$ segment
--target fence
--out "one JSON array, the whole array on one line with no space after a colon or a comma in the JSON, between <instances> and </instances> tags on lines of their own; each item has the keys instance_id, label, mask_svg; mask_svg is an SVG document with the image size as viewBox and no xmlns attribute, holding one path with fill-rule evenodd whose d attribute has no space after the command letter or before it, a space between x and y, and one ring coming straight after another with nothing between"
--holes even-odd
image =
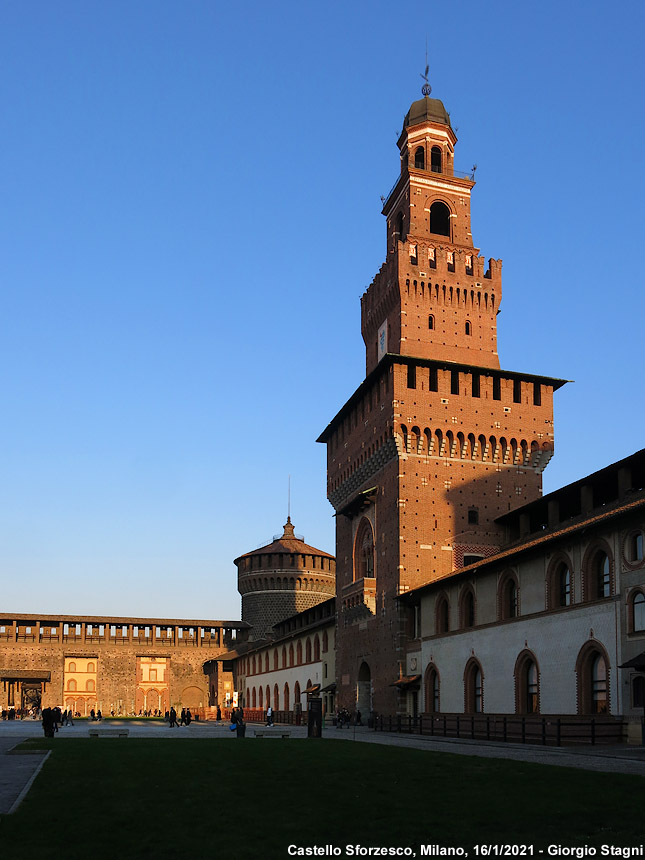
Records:
<instances>
[{"instance_id":1,"label":"fence","mask_svg":"<svg viewBox=\"0 0 645 860\"><path fill-rule=\"evenodd\" d=\"M580 744L613 744L622 742L625 730L623 721L609 717L543 716L529 716L469 714L421 714L417 715L376 716L373 723L375 731L383 731L434 736L557 746Z\"/></svg>"}]
</instances>

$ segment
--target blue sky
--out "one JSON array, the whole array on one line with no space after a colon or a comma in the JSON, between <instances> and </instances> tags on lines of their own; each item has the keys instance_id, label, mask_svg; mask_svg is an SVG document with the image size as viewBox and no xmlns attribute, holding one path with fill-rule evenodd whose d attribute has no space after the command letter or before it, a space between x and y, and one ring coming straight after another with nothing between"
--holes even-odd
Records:
<instances>
[{"instance_id":1,"label":"blue sky","mask_svg":"<svg viewBox=\"0 0 645 860\"><path fill-rule=\"evenodd\" d=\"M478 165L472 220L474 238L483 255L503 258L503 303L498 325L501 367L576 380L556 394L556 454L544 476L546 492L642 448L643 179L643 2L569 2L356 3L82 2L5 2L0 9L0 262L2 405L0 432L0 563L5 611L239 618L234 558L280 533L287 511L287 481L291 474L291 519L309 543L334 552L334 519L325 495L325 449L314 440L365 375L359 299L384 259L385 225L379 207L399 172L396 139L409 104L419 97L427 34L433 96L443 99L458 133L456 169Z\"/></svg>"}]
</instances>

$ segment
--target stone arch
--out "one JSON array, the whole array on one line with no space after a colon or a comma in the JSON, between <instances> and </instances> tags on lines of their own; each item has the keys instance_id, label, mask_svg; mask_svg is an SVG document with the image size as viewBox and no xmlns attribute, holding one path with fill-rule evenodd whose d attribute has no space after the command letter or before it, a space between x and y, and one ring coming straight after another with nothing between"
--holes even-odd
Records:
<instances>
[{"instance_id":1,"label":"stone arch","mask_svg":"<svg viewBox=\"0 0 645 860\"><path fill-rule=\"evenodd\" d=\"M577 687L577 705L579 714L601 714L610 713L610 664L607 652L602 643L592 639L585 643L579 652L575 667Z\"/></svg>"},{"instance_id":2,"label":"stone arch","mask_svg":"<svg viewBox=\"0 0 645 860\"><path fill-rule=\"evenodd\" d=\"M474 714L484 712L484 700L483 673L481 665L475 657L471 657L467 663L464 672L464 713Z\"/></svg>"},{"instance_id":3,"label":"stone arch","mask_svg":"<svg viewBox=\"0 0 645 860\"><path fill-rule=\"evenodd\" d=\"M197 708L202 707L207 697L199 687L195 686L188 686L183 689L181 697L181 703L182 707Z\"/></svg>"}]
</instances>

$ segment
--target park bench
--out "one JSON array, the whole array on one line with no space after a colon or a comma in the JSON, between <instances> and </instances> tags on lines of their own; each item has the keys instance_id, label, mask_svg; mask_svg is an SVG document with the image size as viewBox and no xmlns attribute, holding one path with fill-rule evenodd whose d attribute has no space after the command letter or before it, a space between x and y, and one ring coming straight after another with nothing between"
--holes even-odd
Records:
<instances>
[{"instance_id":1,"label":"park bench","mask_svg":"<svg viewBox=\"0 0 645 860\"><path fill-rule=\"evenodd\" d=\"M259 738L268 737L291 738L291 731L287 729L275 728L276 729L259 730L255 729L254 736Z\"/></svg>"},{"instance_id":2,"label":"park bench","mask_svg":"<svg viewBox=\"0 0 645 860\"><path fill-rule=\"evenodd\" d=\"M124 727L120 728L94 727L96 728L90 728L88 732L90 737L115 737L124 738L129 736L129 729Z\"/></svg>"}]
</instances>

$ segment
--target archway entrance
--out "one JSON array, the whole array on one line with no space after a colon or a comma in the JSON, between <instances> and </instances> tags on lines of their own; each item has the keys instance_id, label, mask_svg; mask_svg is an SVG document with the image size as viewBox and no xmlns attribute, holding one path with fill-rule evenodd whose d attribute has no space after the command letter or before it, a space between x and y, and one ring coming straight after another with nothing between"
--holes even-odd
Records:
<instances>
[{"instance_id":1,"label":"archway entrance","mask_svg":"<svg viewBox=\"0 0 645 860\"><path fill-rule=\"evenodd\" d=\"M357 688L357 709L360 710L363 718L368 717L372 710L372 696L371 673L369 665L364 661L359 668Z\"/></svg>"},{"instance_id":2,"label":"archway entrance","mask_svg":"<svg viewBox=\"0 0 645 860\"><path fill-rule=\"evenodd\" d=\"M35 712L41 707L42 697L42 682L23 682L21 695L22 703L22 712Z\"/></svg>"}]
</instances>

